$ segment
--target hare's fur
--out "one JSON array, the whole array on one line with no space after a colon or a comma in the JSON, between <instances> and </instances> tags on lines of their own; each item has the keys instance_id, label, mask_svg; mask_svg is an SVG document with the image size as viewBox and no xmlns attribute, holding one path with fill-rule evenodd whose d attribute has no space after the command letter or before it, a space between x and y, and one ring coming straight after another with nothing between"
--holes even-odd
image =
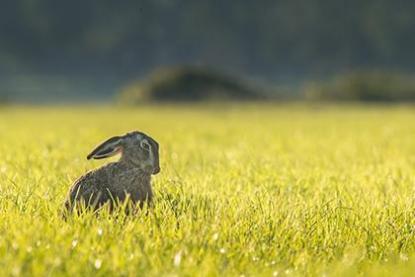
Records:
<instances>
[{"instance_id":1,"label":"hare's fur","mask_svg":"<svg viewBox=\"0 0 415 277\"><path fill-rule=\"evenodd\" d=\"M153 196L151 185L151 175L158 173L159 169L158 161L158 144L149 137L142 133L138 132L134 132L121 137L120 141L115 144L111 141L112 152L110 154L107 146L102 149L109 140L96 148L99 149L101 146L101 151L94 150L90 155L96 158L107 157L119 152L121 147L122 155L121 159L117 162L110 163L94 170L88 172L75 181L70 190L65 203L65 208L70 212L78 205L84 206L95 210L106 204L112 209L116 203L124 202L127 199L131 200L133 204L139 204L141 207L145 202L151 203ZM142 145L141 140L151 141L149 149L142 150L138 145ZM149 161L150 158L154 159L153 155L157 155L157 159ZM146 151L152 151L150 155L145 155ZM132 151L138 152L132 155Z\"/></svg>"}]
</instances>

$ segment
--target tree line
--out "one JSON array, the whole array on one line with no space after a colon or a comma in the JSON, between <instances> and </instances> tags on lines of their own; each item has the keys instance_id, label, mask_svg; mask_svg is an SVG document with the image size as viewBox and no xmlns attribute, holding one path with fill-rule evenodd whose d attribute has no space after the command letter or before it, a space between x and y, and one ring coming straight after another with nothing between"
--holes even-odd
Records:
<instances>
[{"instance_id":1,"label":"tree line","mask_svg":"<svg viewBox=\"0 0 415 277\"><path fill-rule=\"evenodd\" d=\"M160 65L179 64L191 64L215 66L234 73L263 76L272 79L287 75L299 75L311 72L321 74L352 69L356 67L392 67L413 70L415 57L415 37L412 32L415 28L415 1L369 0L334 1L330 0L271 0L247 1L135 0L114 1L104 0L79 0L65 1L43 0L21 0L2 3L0 14L0 71L4 73L9 71L58 72L74 72L95 74L108 73L126 77L144 73Z\"/></svg>"}]
</instances>

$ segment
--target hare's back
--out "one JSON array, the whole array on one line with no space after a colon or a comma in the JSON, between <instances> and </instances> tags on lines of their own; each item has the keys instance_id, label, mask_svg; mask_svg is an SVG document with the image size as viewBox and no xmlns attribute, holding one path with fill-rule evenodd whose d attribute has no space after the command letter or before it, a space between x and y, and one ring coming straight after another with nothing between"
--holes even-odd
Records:
<instances>
[{"instance_id":1,"label":"hare's back","mask_svg":"<svg viewBox=\"0 0 415 277\"><path fill-rule=\"evenodd\" d=\"M100 190L100 182L102 181L98 172L94 171L90 171L76 180L73 184L71 188L65 204L66 208L70 208L74 206L76 202L84 202L84 204L88 206L95 205L100 205L108 200L105 191Z\"/></svg>"}]
</instances>

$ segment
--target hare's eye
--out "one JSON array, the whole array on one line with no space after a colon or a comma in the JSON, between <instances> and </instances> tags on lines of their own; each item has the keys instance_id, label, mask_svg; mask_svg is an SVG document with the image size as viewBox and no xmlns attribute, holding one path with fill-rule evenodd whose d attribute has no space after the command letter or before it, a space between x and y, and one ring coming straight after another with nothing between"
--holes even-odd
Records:
<instances>
[{"instance_id":1,"label":"hare's eye","mask_svg":"<svg viewBox=\"0 0 415 277\"><path fill-rule=\"evenodd\" d=\"M149 142L143 141L140 143L140 146L144 149L148 151L150 151L150 145L147 143Z\"/></svg>"}]
</instances>

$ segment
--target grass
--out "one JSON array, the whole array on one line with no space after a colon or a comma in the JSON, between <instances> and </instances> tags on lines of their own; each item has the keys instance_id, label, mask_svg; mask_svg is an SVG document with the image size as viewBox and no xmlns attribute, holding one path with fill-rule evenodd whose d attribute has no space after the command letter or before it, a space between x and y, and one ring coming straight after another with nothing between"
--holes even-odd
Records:
<instances>
[{"instance_id":1,"label":"grass","mask_svg":"<svg viewBox=\"0 0 415 277\"><path fill-rule=\"evenodd\" d=\"M0 114L0 275L101 276L121 275L208 276L280 276L313 275L326 276L375 275L413 275L415 271L415 113L414 107L350 106L254 105L190 106L141 107L128 110L105 107L24 107L2 108ZM90 214L62 221L59 211L72 181L83 173L108 161L87 161L85 157L96 144L115 134L121 134L134 129L145 131L158 140L161 146L161 173L154 178L155 206L148 214L129 218L117 217L104 213L97 217Z\"/></svg>"}]
</instances>

